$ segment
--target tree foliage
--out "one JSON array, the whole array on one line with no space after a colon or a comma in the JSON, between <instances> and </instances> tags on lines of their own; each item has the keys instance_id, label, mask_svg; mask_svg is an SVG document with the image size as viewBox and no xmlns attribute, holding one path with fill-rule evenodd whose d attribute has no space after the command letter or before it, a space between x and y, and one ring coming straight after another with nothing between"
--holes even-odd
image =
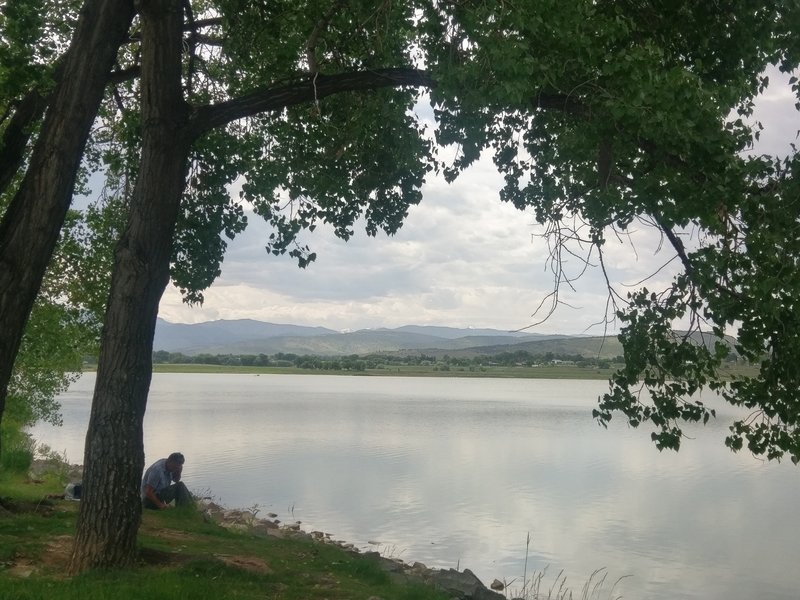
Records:
<instances>
[{"instance_id":1,"label":"tree foliage","mask_svg":"<svg viewBox=\"0 0 800 600\"><path fill-rule=\"evenodd\" d=\"M796 3L743 1L729 3L659 2L485 4L453 3L445 28L434 16L430 39L439 84L433 95L440 124L439 143L461 144L461 156L445 173L453 178L488 149L506 181L500 197L521 209L531 208L551 235L556 283L551 308L558 303L558 285L570 283L560 259L572 252L603 263L604 245L635 227L653 227L672 248L682 267L668 290L642 289L623 297L610 289L609 309L620 322L627 366L612 378L609 393L602 397L594 416L606 424L617 410L634 426L648 421L656 427L652 436L658 448L679 448L682 421L707 421L714 412L693 395L705 386L717 391L728 401L754 411L732 425L727 445L770 457L800 459L800 413L796 317L797 211L794 179L796 160L748 154L760 130L747 122L757 96L769 84L763 71L772 64L787 72L797 67L797 43L791 29L799 17ZM758 374L725 381L719 367L730 351L722 341L726 333L737 336L736 352L761 366ZM703 332L712 342L697 344L695 332ZM689 333L677 334L679 323L689 323ZM683 234L692 231L694 243Z\"/></svg>"},{"instance_id":2,"label":"tree foliage","mask_svg":"<svg viewBox=\"0 0 800 600\"><path fill-rule=\"evenodd\" d=\"M303 267L316 256L297 236L327 222L346 240L361 218L369 234L396 232L419 194L425 174L440 167L450 181L488 151L506 181L499 198L534 214L550 235L555 286L550 307L558 305L558 286L571 283L561 259L569 253L604 264L604 248L633 228L651 227L672 250L681 268L667 289L639 289L625 297L609 288L609 313L621 322L625 361L594 414L604 424L618 411L633 425L652 424L658 448L679 448L682 421L706 421L714 412L691 395L706 386L754 413L733 424L727 444L770 457L800 459L799 360L796 312L798 247L796 158L752 156L748 151L759 131L748 120L770 64L791 72L800 60L800 9L791 0L676 1L479 2L324 0L253 2L241 0L140 0L133 22L131 1L86 0L69 52L57 59L67 33L56 25L58 4L24 1L4 8L0 78L4 82L1 190L14 195L0 223L0 252L21 254L19 214L50 215L31 243L30 269L0 268L0 317L9 329L17 321L10 299L18 287L30 307L55 242L82 155L85 171L101 170L107 178L104 195L64 236L62 269L75 283L48 297L64 307L60 323L81 323L87 312L108 305L86 454L88 494L82 505L75 567L129 562L135 547L136 482L142 466L141 429L151 372L152 338L159 298L170 278L193 303L219 274L227 242L246 226L245 209L250 207L273 228L264 246L273 254L290 253ZM458 145L460 155L450 164L438 164L432 140L412 113L422 87L430 87L439 146ZM737 353L760 366L758 374L727 381L719 370L730 349L721 341L735 333ZM72 79L81 76L98 104L78 105ZM20 328L1 347L0 375L15 355ZM82 129L59 135L70 114L80 118ZM25 182L51 177L46 195ZM53 170L43 156L63 158L63 168ZM114 271L111 283L92 273ZM688 323L688 333L675 333L677 323ZM229 193L236 182L242 184L239 198ZM88 149L82 146L94 118Z\"/></svg>"}]
</instances>

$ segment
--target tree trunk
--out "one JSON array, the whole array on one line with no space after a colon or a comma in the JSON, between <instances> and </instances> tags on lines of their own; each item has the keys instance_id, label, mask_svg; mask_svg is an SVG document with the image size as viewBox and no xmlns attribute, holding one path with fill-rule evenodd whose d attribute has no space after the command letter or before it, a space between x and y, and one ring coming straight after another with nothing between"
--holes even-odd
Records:
<instances>
[{"instance_id":1,"label":"tree trunk","mask_svg":"<svg viewBox=\"0 0 800 600\"><path fill-rule=\"evenodd\" d=\"M126 36L133 14L133 0L86 0L63 66L63 73L59 80L33 151L26 175L0 223L0 353L0 420L3 415L8 386L24 329L60 232L72 195L75 178L90 129L101 101L106 81L120 45Z\"/></svg>"},{"instance_id":2,"label":"tree trunk","mask_svg":"<svg viewBox=\"0 0 800 600\"><path fill-rule=\"evenodd\" d=\"M152 372L152 346L159 301L168 282L174 230L185 182L188 156L192 141L211 127L220 126L233 119L314 98L311 84L275 100L273 91L267 90L268 102L253 108L250 97L244 109L235 104L225 106L225 114L206 113L190 121L190 111L181 94L181 0L141 0L142 43L141 100L143 129L141 163L133 195L127 228L116 249L109 303L106 312L96 381L84 457L84 488L70 570L74 573L97 567L123 567L132 563L136 552L136 538L142 507L139 493L144 461L142 426ZM428 79L418 72L382 74L369 80L374 88L390 85L425 85ZM330 92L364 89L365 79L348 75L344 84L331 88Z\"/></svg>"},{"instance_id":3,"label":"tree trunk","mask_svg":"<svg viewBox=\"0 0 800 600\"><path fill-rule=\"evenodd\" d=\"M142 0L141 5L142 35L142 151L140 168L132 200L128 225L116 249L110 297L105 318L98 368L84 457L84 486L71 565L72 573L98 567L119 567L129 565L135 558L137 532L142 511L139 489L144 463L142 426L152 371L152 344L159 302L168 281L174 229L185 181L189 142L185 137L188 108L181 97L181 0Z\"/></svg>"}]
</instances>

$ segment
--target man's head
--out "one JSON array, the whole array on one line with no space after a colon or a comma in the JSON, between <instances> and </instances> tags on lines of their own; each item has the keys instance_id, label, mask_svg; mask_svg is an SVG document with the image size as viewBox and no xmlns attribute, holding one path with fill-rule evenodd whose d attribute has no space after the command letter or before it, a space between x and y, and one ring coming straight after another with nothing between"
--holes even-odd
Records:
<instances>
[{"instance_id":1,"label":"man's head","mask_svg":"<svg viewBox=\"0 0 800 600\"><path fill-rule=\"evenodd\" d=\"M180 472L185 461L184 456L179 452L174 452L167 457L166 464L165 466L167 471L172 472Z\"/></svg>"}]
</instances>

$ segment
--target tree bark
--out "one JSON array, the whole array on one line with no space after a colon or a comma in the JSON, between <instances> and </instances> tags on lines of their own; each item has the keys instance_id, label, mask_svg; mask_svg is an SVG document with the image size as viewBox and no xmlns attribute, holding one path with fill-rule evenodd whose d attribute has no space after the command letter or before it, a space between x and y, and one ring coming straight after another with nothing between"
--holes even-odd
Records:
<instances>
[{"instance_id":1,"label":"tree bark","mask_svg":"<svg viewBox=\"0 0 800 600\"><path fill-rule=\"evenodd\" d=\"M0 354L0 420L3 414L9 381L25 327L47 266L56 244L71 199L76 174L87 138L101 101L106 81L120 45L125 38L134 13L132 0L87 0L81 11L76 30L64 61L63 71L47 111L41 132L34 146L29 167L0 224Z\"/></svg>"},{"instance_id":2,"label":"tree bark","mask_svg":"<svg viewBox=\"0 0 800 600\"><path fill-rule=\"evenodd\" d=\"M105 319L95 388L84 456L84 495L81 502L71 566L72 573L92 568L128 566L136 555L136 537L142 509L139 488L144 462L142 425L152 372L152 344L159 302L168 282L173 234L185 180L189 143L185 136L188 109L182 99L181 82L181 0L142 0L140 9L142 26L142 149L140 169L134 191L128 225L116 249L110 297Z\"/></svg>"},{"instance_id":3,"label":"tree bark","mask_svg":"<svg viewBox=\"0 0 800 600\"><path fill-rule=\"evenodd\" d=\"M25 150L30 138L32 125L42 117L49 101L49 95L43 95L39 89L33 89L20 101L4 132L0 141L0 193L3 193L15 178L23 162Z\"/></svg>"}]
</instances>

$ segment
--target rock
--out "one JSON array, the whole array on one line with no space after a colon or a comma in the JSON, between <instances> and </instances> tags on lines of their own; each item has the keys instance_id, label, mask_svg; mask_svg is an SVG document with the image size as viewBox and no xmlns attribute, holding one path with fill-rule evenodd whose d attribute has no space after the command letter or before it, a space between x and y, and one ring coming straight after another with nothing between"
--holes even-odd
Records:
<instances>
[{"instance_id":1,"label":"rock","mask_svg":"<svg viewBox=\"0 0 800 600\"><path fill-rule=\"evenodd\" d=\"M274 532L278 531L278 527L270 522L264 520L250 526L250 530L254 533L265 535L270 535Z\"/></svg>"},{"instance_id":2,"label":"rock","mask_svg":"<svg viewBox=\"0 0 800 600\"><path fill-rule=\"evenodd\" d=\"M434 571L429 580L432 584L446 592L464 600L505 600L504 596L496 592L487 589L479 579L468 568L461 572L454 569Z\"/></svg>"},{"instance_id":3,"label":"rock","mask_svg":"<svg viewBox=\"0 0 800 600\"><path fill-rule=\"evenodd\" d=\"M505 589L505 584L497 579L494 579L490 586L491 590L501 591Z\"/></svg>"},{"instance_id":4,"label":"rock","mask_svg":"<svg viewBox=\"0 0 800 600\"><path fill-rule=\"evenodd\" d=\"M405 566L402 562L398 562L394 560L381 557L378 552L374 554L378 554L381 568L385 571L389 573L401 573L405 570Z\"/></svg>"},{"instance_id":5,"label":"rock","mask_svg":"<svg viewBox=\"0 0 800 600\"><path fill-rule=\"evenodd\" d=\"M244 523L232 522L223 521L218 524L227 529L236 531L240 531L244 532L250 529L248 525Z\"/></svg>"},{"instance_id":6,"label":"rock","mask_svg":"<svg viewBox=\"0 0 800 600\"><path fill-rule=\"evenodd\" d=\"M411 566L410 573L413 575L423 577L429 576L431 574L431 570L424 564L419 562L414 562Z\"/></svg>"}]
</instances>

